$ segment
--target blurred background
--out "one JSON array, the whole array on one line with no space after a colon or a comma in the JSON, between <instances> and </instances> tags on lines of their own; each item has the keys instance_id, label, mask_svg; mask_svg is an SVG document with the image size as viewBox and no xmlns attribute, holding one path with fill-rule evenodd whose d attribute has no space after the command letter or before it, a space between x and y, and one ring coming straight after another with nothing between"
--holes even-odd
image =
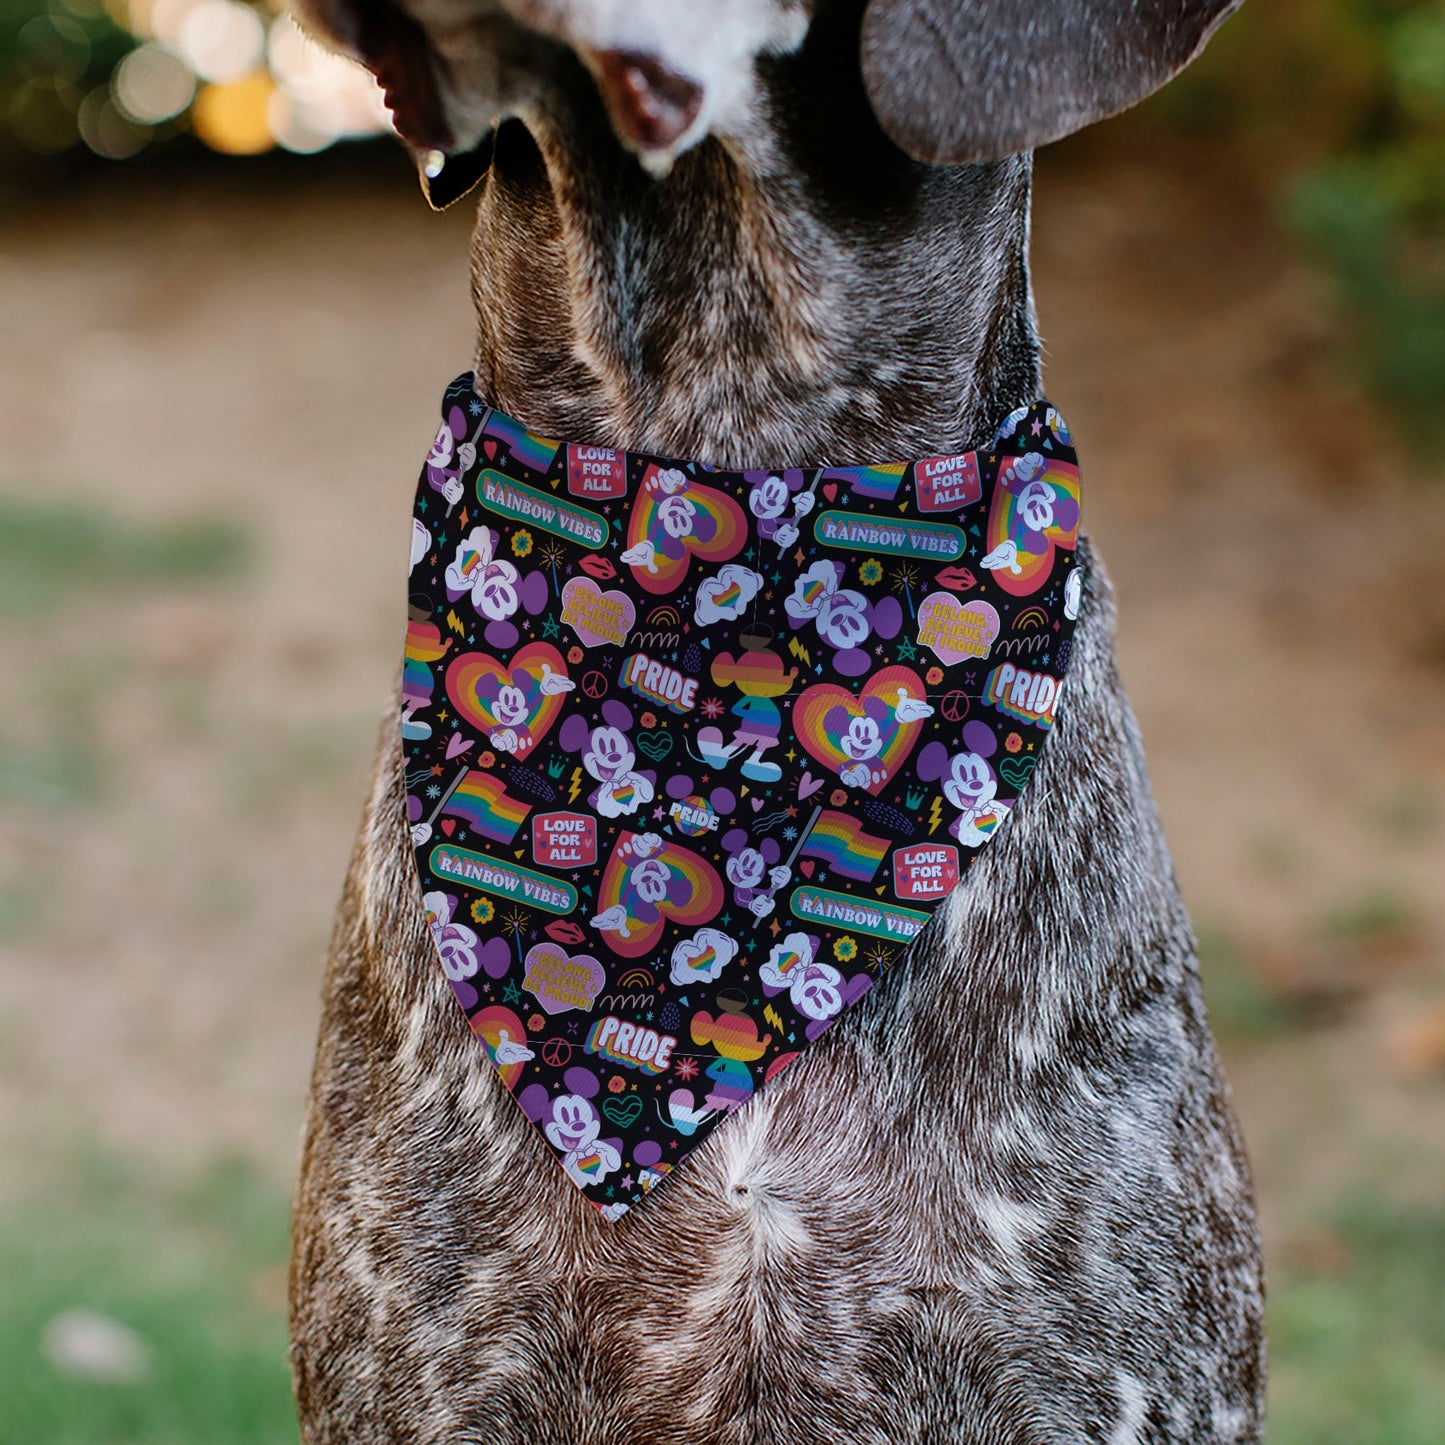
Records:
<instances>
[{"instance_id":1,"label":"blurred background","mask_svg":"<svg viewBox=\"0 0 1445 1445\"><path fill-rule=\"evenodd\" d=\"M368 79L317 50L272 9L235 0L0 0L0 1274L0 1445L257 1445L296 1440L283 1347L287 1213L327 935L401 643L400 569L413 483L441 386L470 360L466 209L429 214ZM1445 468L1445 12L1442 0L1253 0L1187 76L1140 110L1039 155L1034 257L1051 395L1072 421L1090 477L1089 524L1119 586L1121 665L1141 720L1260 1194L1271 1279L1272 1439L1278 1445L1436 1445L1445 1435Z\"/></svg>"}]
</instances>

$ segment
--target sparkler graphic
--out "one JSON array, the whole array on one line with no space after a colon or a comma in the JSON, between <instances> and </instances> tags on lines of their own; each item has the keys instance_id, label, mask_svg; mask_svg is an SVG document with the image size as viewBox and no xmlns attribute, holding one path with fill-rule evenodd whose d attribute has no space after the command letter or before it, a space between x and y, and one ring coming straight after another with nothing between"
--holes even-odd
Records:
<instances>
[{"instance_id":1,"label":"sparkler graphic","mask_svg":"<svg viewBox=\"0 0 1445 1445\"><path fill-rule=\"evenodd\" d=\"M546 564L551 569L554 595L560 595L557 570L559 566L565 566L567 559L566 553L557 542L548 541L540 550L538 554L539 560Z\"/></svg>"},{"instance_id":2,"label":"sparkler graphic","mask_svg":"<svg viewBox=\"0 0 1445 1445\"><path fill-rule=\"evenodd\" d=\"M530 921L528 914L514 906L501 919L501 927L513 936L516 945L518 962L523 963L522 937Z\"/></svg>"},{"instance_id":3,"label":"sparkler graphic","mask_svg":"<svg viewBox=\"0 0 1445 1445\"><path fill-rule=\"evenodd\" d=\"M913 563L904 563L899 565L895 574L891 590L905 594L911 616L916 618L916 611L911 591L919 582L918 568Z\"/></svg>"}]
</instances>

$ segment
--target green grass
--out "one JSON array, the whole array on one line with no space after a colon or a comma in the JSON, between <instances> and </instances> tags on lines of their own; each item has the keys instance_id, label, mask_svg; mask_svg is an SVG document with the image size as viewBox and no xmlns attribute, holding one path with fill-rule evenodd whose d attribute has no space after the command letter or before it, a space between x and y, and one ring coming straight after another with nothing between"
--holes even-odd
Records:
<instances>
[{"instance_id":1,"label":"green grass","mask_svg":"<svg viewBox=\"0 0 1445 1445\"><path fill-rule=\"evenodd\" d=\"M1220 1038L1231 1041L1263 1040L1284 1030L1289 1024L1287 1005L1250 968L1241 947L1231 934L1222 928L1201 923L1197 929L1197 948L1201 978L1212 1029Z\"/></svg>"},{"instance_id":2,"label":"green grass","mask_svg":"<svg viewBox=\"0 0 1445 1445\"><path fill-rule=\"evenodd\" d=\"M159 584L196 583L230 579L243 569L249 552L242 530L223 520L187 520L156 525L124 521L97 509L65 504L34 503L0 496L0 619L30 618L62 602L103 610L111 604L115 591Z\"/></svg>"},{"instance_id":3,"label":"green grass","mask_svg":"<svg viewBox=\"0 0 1445 1445\"><path fill-rule=\"evenodd\" d=\"M276 1288L286 1252L286 1204L239 1167L219 1169L176 1197L161 1198L123 1173L99 1169L46 1204L24 1209L0 1222L0 1445L293 1445L297 1438L285 1353L285 1323ZM100 1312L136 1332L150 1351L150 1372L135 1384L100 1383L66 1376L50 1365L39 1346L46 1323L74 1308Z\"/></svg>"},{"instance_id":4,"label":"green grass","mask_svg":"<svg viewBox=\"0 0 1445 1445\"><path fill-rule=\"evenodd\" d=\"M1392 889L1377 888L1343 901L1325 916L1324 927L1326 934L1343 941L1363 945L1408 936L1417 925L1417 911L1410 901Z\"/></svg>"},{"instance_id":5,"label":"green grass","mask_svg":"<svg viewBox=\"0 0 1445 1445\"><path fill-rule=\"evenodd\" d=\"M1445 1209L1406 1210L1374 1200L1357 1200L1338 1212L1330 1224L1341 1246L1339 1265L1329 1273L1275 1271L1270 1312L1272 1378L1269 1445L1438 1445L1445 1436Z\"/></svg>"}]
</instances>

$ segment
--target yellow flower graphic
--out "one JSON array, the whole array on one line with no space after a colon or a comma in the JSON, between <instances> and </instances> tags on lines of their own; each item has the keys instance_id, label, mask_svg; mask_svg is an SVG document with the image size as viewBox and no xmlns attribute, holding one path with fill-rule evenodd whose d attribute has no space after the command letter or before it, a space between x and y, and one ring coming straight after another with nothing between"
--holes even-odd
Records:
<instances>
[{"instance_id":1,"label":"yellow flower graphic","mask_svg":"<svg viewBox=\"0 0 1445 1445\"><path fill-rule=\"evenodd\" d=\"M881 565L876 559L871 558L860 565L859 573L861 581L866 585L872 585L880 581L883 575L883 569Z\"/></svg>"},{"instance_id":2,"label":"yellow flower graphic","mask_svg":"<svg viewBox=\"0 0 1445 1445\"><path fill-rule=\"evenodd\" d=\"M494 906L490 900L484 898L476 901L471 905L470 913L474 922L484 925L492 921L495 911Z\"/></svg>"},{"instance_id":3,"label":"yellow flower graphic","mask_svg":"<svg viewBox=\"0 0 1445 1445\"><path fill-rule=\"evenodd\" d=\"M836 941L833 947L834 957L841 962L849 962L857 956L858 948L856 941L850 936L845 936Z\"/></svg>"},{"instance_id":4,"label":"yellow flower graphic","mask_svg":"<svg viewBox=\"0 0 1445 1445\"><path fill-rule=\"evenodd\" d=\"M514 554L519 557L526 557L533 551L533 538L530 532L526 530L520 530L511 538L511 548Z\"/></svg>"}]
</instances>

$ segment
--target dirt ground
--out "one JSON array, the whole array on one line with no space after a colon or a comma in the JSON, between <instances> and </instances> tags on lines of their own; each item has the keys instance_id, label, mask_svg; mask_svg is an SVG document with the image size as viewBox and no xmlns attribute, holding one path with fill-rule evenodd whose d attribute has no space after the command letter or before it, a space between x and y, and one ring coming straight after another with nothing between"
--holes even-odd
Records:
<instances>
[{"instance_id":1,"label":"dirt ground","mask_svg":"<svg viewBox=\"0 0 1445 1445\"><path fill-rule=\"evenodd\" d=\"M63 195L0 219L0 502L84 507L103 529L166 529L179 518L217 518L250 559L236 573L192 557L196 580L81 563L30 573L0 632L0 1156L0 1195L61 1173L76 1150L110 1149L176 1175L220 1154L247 1157L283 1189L292 1177L327 934L367 776L373 738L398 664L410 494L441 386L470 359L464 214L429 215L398 164L370 177L325 167L253 186L240 165L216 178L137 182ZM1141 720L1178 871L1204 944L1207 981L1257 1174L1271 1251L1306 1250L1327 1205L1352 1189L1438 1201L1445 1176L1445 601L1435 561L1445 540L1445 486L1348 382L1327 292L1272 236L1263 208L1201 165L1104 161L1080 148L1046 156L1039 173L1034 253L1050 395L1070 419L1089 480L1086 520L1120 592L1120 662Z\"/></svg>"}]
</instances>

